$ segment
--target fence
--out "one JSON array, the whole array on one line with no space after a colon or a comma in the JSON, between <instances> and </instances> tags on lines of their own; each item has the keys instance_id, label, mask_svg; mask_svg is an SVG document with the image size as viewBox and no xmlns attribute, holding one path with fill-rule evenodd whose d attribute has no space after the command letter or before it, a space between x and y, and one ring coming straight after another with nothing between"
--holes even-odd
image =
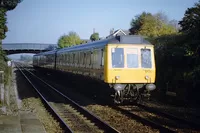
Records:
<instances>
[{"instance_id":1,"label":"fence","mask_svg":"<svg viewBox=\"0 0 200 133\"><path fill-rule=\"evenodd\" d=\"M4 104L4 72L2 71L0 71L0 103L3 104Z\"/></svg>"}]
</instances>

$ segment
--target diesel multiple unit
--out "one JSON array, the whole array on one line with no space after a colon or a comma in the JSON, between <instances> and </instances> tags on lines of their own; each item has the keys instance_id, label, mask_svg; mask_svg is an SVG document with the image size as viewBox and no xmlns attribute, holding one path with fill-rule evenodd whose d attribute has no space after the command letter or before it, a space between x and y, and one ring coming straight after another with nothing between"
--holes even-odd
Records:
<instances>
[{"instance_id":1,"label":"diesel multiple unit","mask_svg":"<svg viewBox=\"0 0 200 133\"><path fill-rule=\"evenodd\" d=\"M140 99L142 95L143 96L150 97L150 91L154 90L157 87L154 85L156 72L154 52L154 46L142 37L133 35L128 35L126 36L118 36L85 44L78 45L61 49L45 52L34 55L33 60L33 66L36 68L42 68L65 72L70 72L75 74L79 74L84 76L88 76L94 79L100 80L107 84L109 84L110 88L115 90L114 99L115 103L122 103L126 99L133 101Z\"/></svg>"}]
</instances>

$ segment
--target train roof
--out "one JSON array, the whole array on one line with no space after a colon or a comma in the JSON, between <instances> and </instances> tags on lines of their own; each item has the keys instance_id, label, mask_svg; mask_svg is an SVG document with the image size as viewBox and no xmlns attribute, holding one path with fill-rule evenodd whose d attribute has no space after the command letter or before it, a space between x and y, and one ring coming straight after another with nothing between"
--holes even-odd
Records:
<instances>
[{"instance_id":1,"label":"train roof","mask_svg":"<svg viewBox=\"0 0 200 133\"><path fill-rule=\"evenodd\" d=\"M48 51L39 53L34 55L35 56L45 55L52 54L56 54L54 53L58 50L51 50L53 51Z\"/></svg>"},{"instance_id":2,"label":"train roof","mask_svg":"<svg viewBox=\"0 0 200 133\"><path fill-rule=\"evenodd\" d=\"M60 53L68 51L75 51L85 49L95 48L99 48L103 47L108 44L134 44L132 45L137 44L144 44L151 45L151 43L145 39L143 39L145 38L139 35L121 35L123 36L118 36L102 40L100 40L92 42L85 44L78 45L70 47L63 48L58 50L57 53Z\"/></svg>"},{"instance_id":3,"label":"train roof","mask_svg":"<svg viewBox=\"0 0 200 133\"><path fill-rule=\"evenodd\" d=\"M117 36L109 38L102 40L100 40L84 44L72 46L71 47L67 47L60 49L44 52L34 55L36 56L43 55L54 54L55 52L60 53L68 51L76 51L85 49L98 48L104 47L105 45L110 44L134 44L132 45L136 44L140 44L153 45L143 37L139 35L120 35L122 36Z\"/></svg>"}]
</instances>

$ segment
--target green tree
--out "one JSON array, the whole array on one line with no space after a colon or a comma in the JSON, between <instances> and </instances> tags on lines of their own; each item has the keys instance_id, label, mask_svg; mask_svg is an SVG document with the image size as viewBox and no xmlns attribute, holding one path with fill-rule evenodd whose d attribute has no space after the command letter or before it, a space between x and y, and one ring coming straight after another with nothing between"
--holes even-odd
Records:
<instances>
[{"instance_id":1,"label":"green tree","mask_svg":"<svg viewBox=\"0 0 200 133\"><path fill-rule=\"evenodd\" d=\"M137 15L134 20L133 18L131 22L131 26L130 30L131 34L137 34L149 37L155 37L165 35L176 33L177 31L174 27L168 24L168 20L166 16L165 15L161 13L156 13L158 14L153 15L150 13L143 12L141 15Z\"/></svg>"},{"instance_id":2,"label":"green tree","mask_svg":"<svg viewBox=\"0 0 200 133\"><path fill-rule=\"evenodd\" d=\"M94 33L90 36L90 40L93 41L99 40L99 33Z\"/></svg>"},{"instance_id":3,"label":"green tree","mask_svg":"<svg viewBox=\"0 0 200 133\"><path fill-rule=\"evenodd\" d=\"M180 27L181 25L181 30L179 31L186 33L190 35L194 38L199 39L200 35L200 1L196 3L195 3L194 7L188 8L185 12L183 19L180 22L179 20Z\"/></svg>"},{"instance_id":4,"label":"green tree","mask_svg":"<svg viewBox=\"0 0 200 133\"><path fill-rule=\"evenodd\" d=\"M145 17L152 16L151 13L148 13L144 12L140 15L136 15L135 18L134 20L134 18L132 19L130 24L131 26L130 32L133 34L138 34L140 28L141 28L143 20Z\"/></svg>"},{"instance_id":5,"label":"green tree","mask_svg":"<svg viewBox=\"0 0 200 133\"><path fill-rule=\"evenodd\" d=\"M0 8L5 8L7 10L12 10L16 7L18 3L22 2L22 0L0 0Z\"/></svg>"},{"instance_id":6,"label":"green tree","mask_svg":"<svg viewBox=\"0 0 200 133\"><path fill-rule=\"evenodd\" d=\"M5 83L8 83L9 75L10 77L11 72L10 68L7 67L6 61L8 60L7 55L6 57L4 50L3 52L1 44L2 39L3 39L7 36L4 34L8 31L8 27L6 25L7 18L6 17L6 12L10 10L13 10L21 0L0 0L0 70L3 70L5 73Z\"/></svg>"},{"instance_id":7,"label":"green tree","mask_svg":"<svg viewBox=\"0 0 200 133\"><path fill-rule=\"evenodd\" d=\"M188 38L187 43L186 43L189 48L192 52L194 54L200 55L199 54L200 48L199 43L200 45L200 1L196 3L195 2L194 7L188 8L185 12L183 19L180 21L179 22L179 23L181 27L180 32L185 33L183 34L187 34Z\"/></svg>"},{"instance_id":8,"label":"green tree","mask_svg":"<svg viewBox=\"0 0 200 133\"><path fill-rule=\"evenodd\" d=\"M0 40L2 40L6 37L5 33L9 30L8 29L6 25L6 20L7 22L6 15L6 11L8 11L4 8L0 8Z\"/></svg>"},{"instance_id":9,"label":"green tree","mask_svg":"<svg viewBox=\"0 0 200 133\"><path fill-rule=\"evenodd\" d=\"M79 36L76 32L71 31L67 34L69 35L64 35L59 38L58 43L58 47L60 48L69 47L73 45L77 45L82 43L82 42Z\"/></svg>"}]
</instances>

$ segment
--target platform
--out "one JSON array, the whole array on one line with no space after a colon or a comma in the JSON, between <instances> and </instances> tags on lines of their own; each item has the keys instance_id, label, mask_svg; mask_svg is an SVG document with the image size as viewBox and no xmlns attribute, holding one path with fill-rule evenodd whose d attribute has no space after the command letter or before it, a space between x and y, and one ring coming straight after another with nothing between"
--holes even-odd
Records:
<instances>
[{"instance_id":1,"label":"platform","mask_svg":"<svg viewBox=\"0 0 200 133\"><path fill-rule=\"evenodd\" d=\"M9 116L3 115L5 116L0 116L0 133L46 133L44 126L42 124L37 118L34 113L21 113L17 116Z\"/></svg>"}]
</instances>

